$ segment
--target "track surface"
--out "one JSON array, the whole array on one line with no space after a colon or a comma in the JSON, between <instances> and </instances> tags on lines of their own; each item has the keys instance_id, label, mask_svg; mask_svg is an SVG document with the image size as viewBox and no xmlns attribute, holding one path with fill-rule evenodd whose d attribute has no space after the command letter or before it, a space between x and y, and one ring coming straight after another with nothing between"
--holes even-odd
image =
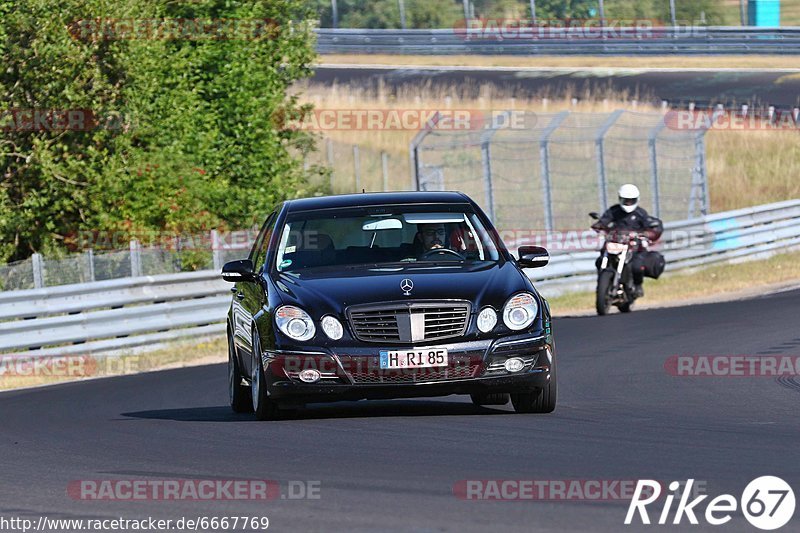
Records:
<instances>
[{"instance_id":1,"label":"track surface","mask_svg":"<svg viewBox=\"0 0 800 533\"><path fill-rule=\"evenodd\" d=\"M780 475L800 494L798 382L784 378L682 378L667 376L662 365L671 354L800 354L800 290L747 301L637 312L630 314L557 320L560 402L554 415L515 415L509 407L475 408L464 397L319 405L300 411L295 419L262 424L228 411L225 365L182 369L0 394L2 478L0 489L0 516L107 517L267 515L274 531L673 531L674 526L622 526L627 503L463 501L452 495L454 482L469 479L615 479L706 480L708 494L732 493L738 498L748 481L763 475ZM108 502L71 500L64 491L71 479L242 478L278 479L284 490L287 480L321 480L320 500L277 500L266 502ZM740 514L724 527L696 526L685 530L755 531ZM797 531L800 511L785 529Z\"/></svg>"},{"instance_id":2,"label":"track surface","mask_svg":"<svg viewBox=\"0 0 800 533\"><path fill-rule=\"evenodd\" d=\"M474 98L478 96L482 85L488 85L523 97L540 94L564 94L569 90L578 97L586 92L596 94L600 91L629 92L631 99L637 98L641 101L664 100L677 104L694 101L699 105L721 102L730 105L746 103L767 105L771 104L781 108L790 108L800 103L800 78L796 71L762 71L756 70L734 71L704 69L700 74L696 71L626 69L553 69L545 68L534 70L463 68L451 70L436 67L398 68L388 69L363 67L355 68L330 65L318 67L311 80L312 84L329 86L335 83L375 88L382 84L396 90L405 85L415 86L426 85L451 91L452 87L472 89Z\"/></svg>"}]
</instances>

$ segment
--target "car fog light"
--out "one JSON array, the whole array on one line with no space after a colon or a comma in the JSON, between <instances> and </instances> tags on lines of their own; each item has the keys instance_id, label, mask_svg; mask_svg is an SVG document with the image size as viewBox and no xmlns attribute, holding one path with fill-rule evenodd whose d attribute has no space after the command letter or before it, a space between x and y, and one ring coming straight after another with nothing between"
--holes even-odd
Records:
<instances>
[{"instance_id":1,"label":"car fog light","mask_svg":"<svg viewBox=\"0 0 800 533\"><path fill-rule=\"evenodd\" d=\"M516 358L510 358L506 360L504 364L505 368L508 372L519 372L525 367L525 363L522 359L514 357Z\"/></svg>"},{"instance_id":2,"label":"car fog light","mask_svg":"<svg viewBox=\"0 0 800 533\"><path fill-rule=\"evenodd\" d=\"M315 383L320 379L321 375L319 371L315 369L306 369L301 371L299 375L299 379L306 383Z\"/></svg>"},{"instance_id":3,"label":"car fog light","mask_svg":"<svg viewBox=\"0 0 800 533\"><path fill-rule=\"evenodd\" d=\"M490 307L485 307L479 314L477 318L477 326L480 331L484 333L487 333L493 329L497 323L497 315L495 311Z\"/></svg>"},{"instance_id":4,"label":"car fog light","mask_svg":"<svg viewBox=\"0 0 800 533\"><path fill-rule=\"evenodd\" d=\"M330 316L325 316L322 320L322 328L325 333L330 339L334 340L338 340L342 338L343 334L343 327L340 321L334 317L329 315Z\"/></svg>"}]
</instances>

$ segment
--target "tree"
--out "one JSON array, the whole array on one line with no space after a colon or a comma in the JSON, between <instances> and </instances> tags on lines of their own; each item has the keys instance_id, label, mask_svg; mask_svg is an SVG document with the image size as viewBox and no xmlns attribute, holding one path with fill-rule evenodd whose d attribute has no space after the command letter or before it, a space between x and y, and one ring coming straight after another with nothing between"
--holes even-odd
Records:
<instances>
[{"instance_id":1,"label":"tree","mask_svg":"<svg viewBox=\"0 0 800 533\"><path fill-rule=\"evenodd\" d=\"M297 154L311 149L308 134L284 127L282 117L299 116L303 111L288 91L294 81L310 74L315 53L307 3L300 0L201 0L187 4L147 0L31 0L20 2L0 0L0 53L4 68L0 75L0 94L6 106L0 137L0 260L23 259L35 251L54 253L67 247L70 237L87 230L188 232L220 226L249 227L282 198L311 193ZM20 128L11 110L89 110L103 123L80 129ZM145 34L142 39L124 33L131 25L142 28L148 20L174 24L176 20L242 21L239 27L211 38L210 30L183 25L184 33ZM260 20L259 30L247 29ZM93 27L95 16L104 22Z\"/></svg>"}]
</instances>

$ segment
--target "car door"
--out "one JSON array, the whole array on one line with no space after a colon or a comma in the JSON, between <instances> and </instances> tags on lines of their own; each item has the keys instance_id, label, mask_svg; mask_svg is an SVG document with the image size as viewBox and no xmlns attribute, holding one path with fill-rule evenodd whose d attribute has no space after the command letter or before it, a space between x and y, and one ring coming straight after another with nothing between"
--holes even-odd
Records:
<instances>
[{"instance_id":1,"label":"car door","mask_svg":"<svg viewBox=\"0 0 800 533\"><path fill-rule=\"evenodd\" d=\"M257 275L256 281L241 281L236 284L235 304L238 309L238 343L245 353L252 354L252 333L253 317L261 308L265 300L265 288L260 274L265 265L270 238L277 218L277 210L268 217L254 244L249 257L254 266L254 271ZM252 372L251 358L247 357L242 361L247 373Z\"/></svg>"}]
</instances>

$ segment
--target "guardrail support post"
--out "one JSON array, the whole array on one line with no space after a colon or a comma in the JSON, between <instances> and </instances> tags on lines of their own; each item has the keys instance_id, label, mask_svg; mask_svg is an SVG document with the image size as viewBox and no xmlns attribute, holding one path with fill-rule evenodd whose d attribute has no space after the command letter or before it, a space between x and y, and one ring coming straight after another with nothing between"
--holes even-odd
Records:
<instances>
[{"instance_id":1,"label":"guardrail support post","mask_svg":"<svg viewBox=\"0 0 800 533\"><path fill-rule=\"evenodd\" d=\"M138 277L142 276L142 269L140 249L138 241L134 240L130 240L130 251L131 273L131 277Z\"/></svg>"},{"instance_id":2,"label":"guardrail support post","mask_svg":"<svg viewBox=\"0 0 800 533\"><path fill-rule=\"evenodd\" d=\"M31 257L32 265L34 288L44 288L44 277L43 273L44 267L44 262L42 256L38 253L33 253Z\"/></svg>"},{"instance_id":3,"label":"guardrail support post","mask_svg":"<svg viewBox=\"0 0 800 533\"><path fill-rule=\"evenodd\" d=\"M539 145L540 153L540 168L545 216L545 228L548 233L554 230L553 214L552 193L549 160L549 139L552 134L566 119L569 115L569 111L563 111L554 117L542 132Z\"/></svg>"},{"instance_id":4,"label":"guardrail support post","mask_svg":"<svg viewBox=\"0 0 800 533\"><path fill-rule=\"evenodd\" d=\"M94 258L93 249L89 248L86 252L87 271L87 275L88 281L93 282L96 280L95 277Z\"/></svg>"},{"instance_id":5,"label":"guardrail support post","mask_svg":"<svg viewBox=\"0 0 800 533\"><path fill-rule=\"evenodd\" d=\"M608 199L607 182L604 155L604 138L607 132L624 112L623 110L616 110L611 114L601 126L596 135L595 139L597 159L598 175L598 185L600 202L603 211L608 210Z\"/></svg>"}]
</instances>

